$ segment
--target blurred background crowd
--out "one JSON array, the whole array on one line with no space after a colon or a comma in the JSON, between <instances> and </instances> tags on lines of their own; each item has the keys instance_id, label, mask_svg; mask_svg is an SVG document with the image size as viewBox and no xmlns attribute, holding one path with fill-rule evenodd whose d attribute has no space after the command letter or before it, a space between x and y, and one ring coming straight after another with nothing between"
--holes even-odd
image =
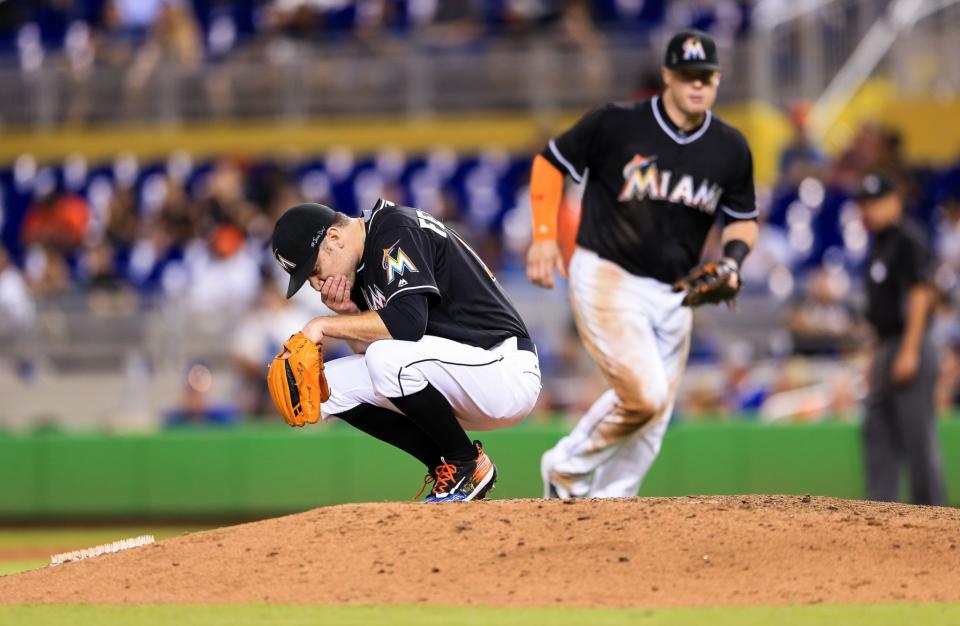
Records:
<instances>
[{"instance_id":1,"label":"blurred background crowd","mask_svg":"<svg viewBox=\"0 0 960 626\"><path fill-rule=\"evenodd\" d=\"M288 335L325 307L306 289L289 303L281 295L283 279L266 246L275 218L288 206L303 201L323 202L353 216L380 197L425 209L459 230L495 270L529 322L540 351L546 383L538 416L579 415L604 387L576 336L562 289L546 293L527 285L522 265L530 233L527 188L530 160L558 127L555 120L606 100L645 97L658 90L661 43L677 28L695 26L717 38L725 67L720 113L757 126L745 129L757 157L761 239L746 265L739 309L698 311L691 363L678 403L678 420L732 419L789 420L855 419L865 390L863 371L871 340L862 316L861 275L869 241L850 193L865 171L879 168L895 177L912 218L923 226L938 260L934 277L939 296L934 328L944 359L937 403L946 417L956 405L960 347L956 297L960 284L960 146L935 136L917 139L918 128L863 104L863 115L844 118L833 110L833 77L846 68L860 38L898 2L824 2L803 10L782 2L603 0L278 0L258 2L215 0L47 0L33 3L0 2L0 133L19 133L21 150L6 150L0 174L0 426L19 428L55 424L125 428L198 421L233 423L273 415L263 381L265 365ZM369 146L342 144L290 149L268 144L252 150L195 144L190 132L229 123L226 135L245 132L237 120L282 125L314 121L335 126L341 117L423 121L463 113L520 115L532 130L509 145L456 140ZM910 35L890 45L840 104L856 103L855 94L883 92L882 104L929 96L954 103L960 79L940 51L950 47L960 15L948 5L935 21L918 14ZM183 146L161 151L141 144L107 153L96 147L96 133L106 127L116 134L144 127L179 133ZM56 148L61 132L91 137L90 149ZM936 158L923 155L922 143L936 144ZM576 207L578 188L570 188L567 202ZM330 346L327 355L346 354L344 346ZM755 120L770 117L773 135Z\"/></svg>"}]
</instances>

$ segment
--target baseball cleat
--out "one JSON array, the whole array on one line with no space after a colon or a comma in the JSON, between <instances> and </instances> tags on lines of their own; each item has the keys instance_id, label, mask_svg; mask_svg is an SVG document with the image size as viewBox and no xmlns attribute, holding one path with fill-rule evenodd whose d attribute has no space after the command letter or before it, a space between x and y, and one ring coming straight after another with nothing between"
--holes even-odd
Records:
<instances>
[{"instance_id":1,"label":"baseball cleat","mask_svg":"<svg viewBox=\"0 0 960 626\"><path fill-rule=\"evenodd\" d=\"M496 467L485 453L479 441L474 441L479 453L476 460L459 463L448 463L442 458L442 464L434 469L435 481L431 495L426 498L423 502L437 502L466 501L483 499L488 492L493 488L497 475Z\"/></svg>"},{"instance_id":2,"label":"baseball cleat","mask_svg":"<svg viewBox=\"0 0 960 626\"><path fill-rule=\"evenodd\" d=\"M541 459L541 476L544 487L544 499L560 499L561 497L556 485L550 480L551 468L548 459L549 452L544 453Z\"/></svg>"},{"instance_id":3,"label":"baseball cleat","mask_svg":"<svg viewBox=\"0 0 960 626\"><path fill-rule=\"evenodd\" d=\"M423 494L431 484L436 484L436 479L435 468L428 468L428 470L424 477L422 485L419 492L411 499L415 500L420 500ZM432 488L430 493L432 494Z\"/></svg>"},{"instance_id":4,"label":"baseball cleat","mask_svg":"<svg viewBox=\"0 0 960 626\"><path fill-rule=\"evenodd\" d=\"M557 481L554 480L554 475L549 458L550 450L541 457L541 476L544 487L544 499L567 499L575 497Z\"/></svg>"}]
</instances>

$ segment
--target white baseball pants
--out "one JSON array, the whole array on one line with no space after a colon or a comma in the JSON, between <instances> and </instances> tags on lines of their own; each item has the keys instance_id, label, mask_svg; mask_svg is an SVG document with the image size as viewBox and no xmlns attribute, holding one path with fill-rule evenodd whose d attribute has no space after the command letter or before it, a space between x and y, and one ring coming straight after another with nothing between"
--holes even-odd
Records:
<instances>
[{"instance_id":1,"label":"white baseball pants","mask_svg":"<svg viewBox=\"0 0 960 626\"><path fill-rule=\"evenodd\" d=\"M541 466L546 492L551 482L561 497L635 497L645 475L658 455L673 408L678 384L687 361L692 323L692 311L681 305L684 293L674 294L669 285L650 278L636 276L590 251L578 247L571 261L569 290L573 312L580 336L591 355L599 365L611 387L595 402L570 433L543 456Z\"/></svg>"},{"instance_id":2,"label":"white baseball pants","mask_svg":"<svg viewBox=\"0 0 960 626\"><path fill-rule=\"evenodd\" d=\"M331 397L321 405L323 419L328 419L364 403L378 406L402 413L389 399L416 393L431 383L450 402L458 419L465 430L480 431L497 429L510 426L525 418L533 409L541 388L541 380L538 357L534 352L518 349L516 338L511 338L488 350L433 336L425 336L418 341L383 340L372 342L365 353L334 360L325 364L325 371L331 390Z\"/></svg>"}]
</instances>

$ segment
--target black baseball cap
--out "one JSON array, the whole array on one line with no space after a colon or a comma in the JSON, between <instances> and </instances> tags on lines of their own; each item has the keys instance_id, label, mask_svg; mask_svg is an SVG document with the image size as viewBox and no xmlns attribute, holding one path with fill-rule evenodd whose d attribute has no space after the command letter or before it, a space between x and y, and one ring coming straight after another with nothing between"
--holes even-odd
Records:
<instances>
[{"instance_id":1,"label":"black baseball cap","mask_svg":"<svg viewBox=\"0 0 960 626\"><path fill-rule=\"evenodd\" d=\"M861 180L854 194L854 198L858 201L870 200L884 197L895 191L895 186L892 180L881 172L868 172Z\"/></svg>"},{"instance_id":2,"label":"black baseball cap","mask_svg":"<svg viewBox=\"0 0 960 626\"><path fill-rule=\"evenodd\" d=\"M286 297L291 298L305 283L314 269L320 245L328 229L336 220L336 212L328 206L312 203L305 203L287 209L276 223L271 242L272 253L280 265L290 276Z\"/></svg>"},{"instance_id":3,"label":"black baseball cap","mask_svg":"<svg viewBox=\"0 0 960 626\"><path fill-rule=\"evenodd\" d=\"M696 30L684 30L674 35L668 44L665 57L664 65L671 70L721 70L715 42L710 36L703 32Z\"/></svg>"}]
</instances>

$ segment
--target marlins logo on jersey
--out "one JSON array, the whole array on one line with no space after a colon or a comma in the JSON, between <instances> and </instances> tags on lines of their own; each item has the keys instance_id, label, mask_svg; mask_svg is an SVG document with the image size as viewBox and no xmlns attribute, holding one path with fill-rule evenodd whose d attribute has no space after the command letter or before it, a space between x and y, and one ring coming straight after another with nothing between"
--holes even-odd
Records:
<instances>
[{"instance_id":1,"label":"marlins logo on jersey","mask_svg":"<svg viewBox=\"0 0 960 626\"><path fill-rule=\"evenodd\" d=\"M398 247L399 240L391 246L383 250L382 267L387 273L387 285L392 284L397 275L402 276L406 270L413 272L418 272L416 265L412 262L402 249Z\"/></svg>"},{"instance_id":2,"label":"marlins logo on jersey","mask_svg":"<svg viewBox=\"0 0 960 626\"><path fill-rule=\"evenodd\" d=\"M695 186L693 177L689 175L674 176L671 170L660 170L656 162L657 156L635 155L623 169L624 184L617 200L622 202L649 199L681 204L711 214L715 213L723 193L722 187L706 179L702 180L699 186Z\"/></svg>"}]
</instances>

